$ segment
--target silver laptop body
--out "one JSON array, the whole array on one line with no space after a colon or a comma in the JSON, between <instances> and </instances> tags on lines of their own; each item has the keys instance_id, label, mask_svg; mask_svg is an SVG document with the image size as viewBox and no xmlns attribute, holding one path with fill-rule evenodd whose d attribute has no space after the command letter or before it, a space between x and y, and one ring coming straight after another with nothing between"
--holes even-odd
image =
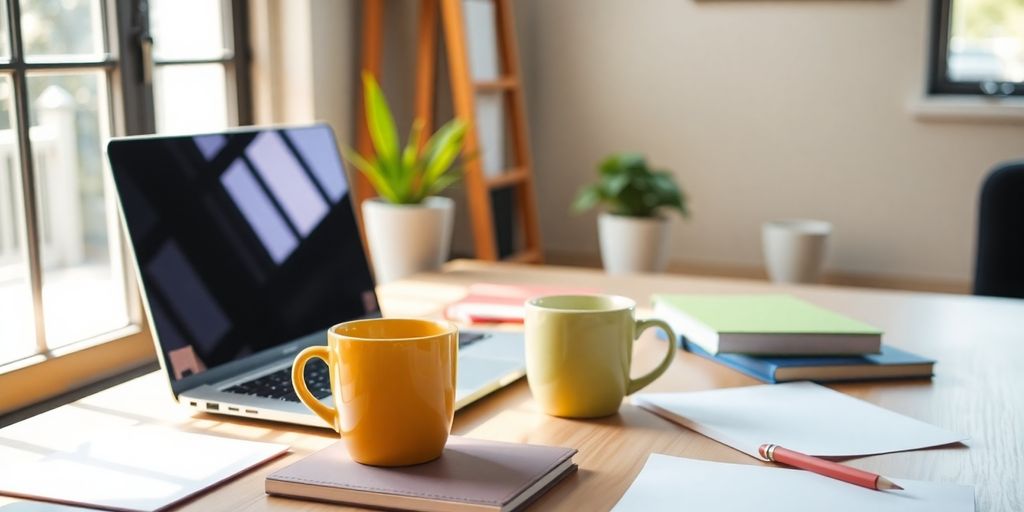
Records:
<instances>
[{"instance_id":1,"label":"silver laptop body","mask_svg":"<svg viewBox=\"0 0 1024 512\"><path fill-rule=\"evenodd\" d=\"M323 125L270 128L247 128L203 135L126 137L112 140L107 149L124 223L138 270L140 289L160 362L176 399L189 408L207 412L324 427L328 426L299 402L290 386L290 367L295 354L304 347L326 344L326 329L337 322L380 315L372 275L359 237L347 180L331 128ZM521 333L461 331L455 408L460 408L522 377L525 372ZM314 361L307 365L306 382L322 402L331 404L325 366Z\"/></svg>"}]
</instances>

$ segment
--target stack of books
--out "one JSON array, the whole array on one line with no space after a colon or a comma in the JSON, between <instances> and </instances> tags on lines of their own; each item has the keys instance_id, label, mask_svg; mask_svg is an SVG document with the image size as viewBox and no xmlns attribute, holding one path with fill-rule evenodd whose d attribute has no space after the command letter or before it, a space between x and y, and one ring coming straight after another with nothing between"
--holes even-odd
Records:
<instances>
[{"instance_id":1,"label":"stack of books","mask_svg":"<svg viewBox=\"0 0 1024 512\"><path fill-rule=\"evenodd\" d=\"M832 381L929 377L933 375L934 361L881 343L882 331L864 323L787 295L676 295L665 294L654 296L655 314L669 323L679 337L682 348L768 383L799 380Z\"/></svg>"}]
</instances>

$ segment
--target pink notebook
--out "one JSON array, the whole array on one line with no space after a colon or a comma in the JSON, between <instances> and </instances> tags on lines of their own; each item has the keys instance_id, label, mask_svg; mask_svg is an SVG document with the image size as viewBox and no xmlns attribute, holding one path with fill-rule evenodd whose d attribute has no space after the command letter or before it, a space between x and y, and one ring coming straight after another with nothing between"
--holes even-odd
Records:
<instances>
[{"instance_id":1,"label":"pink notebook","mask_svg":"<svg viewBox=\"0 0 1024 512\"><path fill-rule=\"evenodd\" d=\"M274 495L391 509L434 511L511 511L523 508L577 468L572 459L577 450L569 448L489 441L452 436L440 458L424 464L394 468L367 466L351 460L340 441L268 476L266 480L266 492Z\"/></svg>"},{"instance_id":2,"label":"pink notebook","mask_svg":"<svg viewBox=\"0 0 1024 512\"><path fill-rule=\"evenodd\" d=\"M523 323L525 315L524 302L532 298L547 295L580 294L596 293L596 289L578 288L477 283L469 286L467 295L458 301L449 305L445 311L445 316L451 320L466 323Z\"/></svg>"}]
</instances>

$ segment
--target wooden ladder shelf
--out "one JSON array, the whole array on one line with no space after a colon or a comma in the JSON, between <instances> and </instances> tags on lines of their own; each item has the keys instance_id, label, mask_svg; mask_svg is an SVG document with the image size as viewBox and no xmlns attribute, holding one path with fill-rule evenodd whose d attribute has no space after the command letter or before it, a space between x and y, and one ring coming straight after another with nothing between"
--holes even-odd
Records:
<instances>
[{"instance_id":1,"label":"wooden ladder shelf","mask_svg":"<svg viewBox=\"0 0 1024 512\"><path fill-rule=\"evenodd\" d=\"M522 80L511 0L470 0L494 2L495 10L497 43L500 75L496 80L474 81L470 64L463 0L421 0L418 24L419 40L417 52L416 86L414 103L415 115L429 127L433 125L438 41L438 15L443 29L454 112L457 117L469 123L464 154L479 156L465 160L464 184L469 211L476 257L480 259L541 263L543 259L538 221L532 161L529 149ZM484 173L482 151L504 151L506 148L482 148L476 121L476 95L480 93L498 93L503 95L509 138L508 142L512 164L500 174L489 176ZM514 189L515 211L524 246L502 258L498 248L491 192L505 188ZM385 0L365 0L363 7L362 68L379 77L381 64L382 26ZM368 155L373 150L360 103L357 150ZM369 184L360 174L357 185L359 201L375 195Z\"/></svg>"}]
</instances>

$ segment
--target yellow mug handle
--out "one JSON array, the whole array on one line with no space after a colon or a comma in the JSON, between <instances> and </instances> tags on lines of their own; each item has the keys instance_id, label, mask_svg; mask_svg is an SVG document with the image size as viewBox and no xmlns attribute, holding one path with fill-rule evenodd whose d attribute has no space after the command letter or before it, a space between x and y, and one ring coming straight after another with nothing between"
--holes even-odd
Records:
<instances>
[{"instance_id":1,"label":"yellow mug handle","mask_svg":"<svg viewBox=\"0 0 1024 512\"><path fill-rule=\"evenodd\" d=\"M660 365L647 374L637 379L630 379L627 388L626 395L632 394L648 385L664 373L672 363L675 353L677 340L673 331L667 323L658 319L648 319L636 321L636 334L637 339L643 331L652 327L657 327L663 330L668 336L668 349L666 354Z\"/></svg>"},{"instance_id":2,"label":"yellow mug handle","mask_svg":"<svg viewBox=\"0 0 1024 512\"><path fill-rule=\"evenodd\" d=\"M328 346L312 346L304 349L297 355L292 367L292 381L293 387L300 401L330 425L335 430L340 433L340 427L338 421L338 412L335 408L328 406L317 400L309 390L304 379L304 368L311 358L319 358L330 365Z\"/></svg>"}]
</instances>

